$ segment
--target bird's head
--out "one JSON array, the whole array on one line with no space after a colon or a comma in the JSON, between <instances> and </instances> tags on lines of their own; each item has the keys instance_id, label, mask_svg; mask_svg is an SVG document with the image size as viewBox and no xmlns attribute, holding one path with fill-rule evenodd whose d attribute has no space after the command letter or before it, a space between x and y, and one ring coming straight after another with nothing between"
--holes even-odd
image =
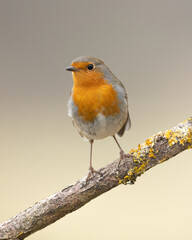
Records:
<instances>
[{"instance_id":1,"label":"bird's head","mask_svg":"<svg viewBox=\"0 0 192 240\"><path fill-rule=\"evenodd\" d=\"M67 67L66 70L68 71L72 71L73 75L74 85L79 86L98 85L102 84L106 81L105 77L107 72L110 72L109 68L106 66L102 60L96 58L84 56L76 58L72 61L71 66Z\"/></svg>"}]
</instances>

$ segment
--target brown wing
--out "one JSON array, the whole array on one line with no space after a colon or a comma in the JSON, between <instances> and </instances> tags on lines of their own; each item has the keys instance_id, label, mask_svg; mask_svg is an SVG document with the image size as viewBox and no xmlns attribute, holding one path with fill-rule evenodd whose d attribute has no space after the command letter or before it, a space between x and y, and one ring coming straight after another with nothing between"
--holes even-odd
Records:
<instances>
[{"instance_id":1,"label":"brown wing","mask_svg":"<svg viewBox=\"0 0 192 240\"><path fill-rule=\"evenodd\" d=\"M125 129L128 130L131 128L131 120L129 114L129 112L127 118L127 119L123 126L122 127L117 134L119 137L122 137L125 131Z\"/></svg>"},{"instance_id":2,"label":"brown wing","mask_svg":"<svg viewBox=\"0 0 192 240\"><path fill-rule=\"evenodd\" d=\"M129 130L131 127L131 120L129 115L129 111L127 117L126 121L122 127L117 134L118 136L122 137L125 131L125 130ZM120 81L118 81L120 80L116 78L116 81L124 90L125 88L122 82ZM127 94L125 89L124 95L125 93L124 97L128 103L128 99ZM128 109L127 110L128 112Z\"/></svg>"}]
</instances>

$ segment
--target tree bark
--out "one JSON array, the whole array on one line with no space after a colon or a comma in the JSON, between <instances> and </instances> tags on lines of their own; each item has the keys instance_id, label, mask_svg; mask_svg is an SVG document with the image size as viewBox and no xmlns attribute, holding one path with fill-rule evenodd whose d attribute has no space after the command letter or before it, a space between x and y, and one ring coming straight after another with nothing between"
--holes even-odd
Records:
<instances>
[{"instance_id":1,"label":"tree bark","mask_svg":"<svg viewBox=\"0 0 192 240\"><path fill-rule=\"evenodd\" d=\"M87 182L85 177L57 193L50 196L43 200L38 202L33 206L20 213L16 216L5 222L0 225L0 240L8 240L23 239L35 232L53 223L68 214L78 209L93 199L107 191L121 184L133 184L136 180L136 178L151 168L173 157L183 151L192 147L192 116L191 118L181 123L169 130L162 132L160 132L146 140L144 144L139 144L136 149L132 149L126 157L119 163L119 159L104 167L99 170L100 174L96 174L94 178L90 178ZM132 158L130 155L131 152Z\"/></svg>"}]
</instances>

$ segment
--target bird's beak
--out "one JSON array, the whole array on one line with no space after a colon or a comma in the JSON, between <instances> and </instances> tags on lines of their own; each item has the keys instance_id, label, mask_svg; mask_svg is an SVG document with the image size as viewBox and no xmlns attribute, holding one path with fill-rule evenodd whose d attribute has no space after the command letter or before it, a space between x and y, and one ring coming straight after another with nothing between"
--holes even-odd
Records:
<instances>
[{"instance_id":1,"label":"bird's beak","mask_svg":"<svg viewBox=\"0 0 192 240\"><path fill-rule=\"evenodd\" d=\"M66 68L67 71L71 71L74 72L79 71L79 69L72 66L70 66Z\"/></svg>"}]
</instances>

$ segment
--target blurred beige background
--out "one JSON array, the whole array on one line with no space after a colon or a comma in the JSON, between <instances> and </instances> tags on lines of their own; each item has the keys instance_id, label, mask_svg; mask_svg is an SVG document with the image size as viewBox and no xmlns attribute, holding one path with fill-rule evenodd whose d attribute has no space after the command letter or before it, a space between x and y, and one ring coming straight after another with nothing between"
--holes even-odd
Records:
<instances>
[{"instance_id":1,"label":"blurred beige background","mask_svg":"<svg viewBox=\"0 0 192 240\"><path fill-rule=\"evenodd\" d=\"M71 120L67 115L67 103L72 85L72 75L64 70L74 58L83 55L95 56L104 60L114 73L124 84L128 93L132 127L131 131L126 133L120 141L122 147L128 151L159 131L167 129L186 119L192 115L192 93L192 0L163 0L159 1L149 0L112 0L82 1L19 0L15 1L1 0L0 5L0 165L0 186L1 190L0 205L0 222L7 220L38 201L64 188L87 174L89 163L89 144L83 141L72 125ZM113 240L126 238L135 240L192 239L192 208L191 204L192 200L192 153L189 149L167 162L152 169L139 178L135 185L118 187L92 201L77 211L72 213L50 226L30 236L28 240L79 239L87 240L108 239ZM94 146L93 162L96 170L119 157L119 151L111 137L97 142Z\"/></svg>"}]
</instances>

